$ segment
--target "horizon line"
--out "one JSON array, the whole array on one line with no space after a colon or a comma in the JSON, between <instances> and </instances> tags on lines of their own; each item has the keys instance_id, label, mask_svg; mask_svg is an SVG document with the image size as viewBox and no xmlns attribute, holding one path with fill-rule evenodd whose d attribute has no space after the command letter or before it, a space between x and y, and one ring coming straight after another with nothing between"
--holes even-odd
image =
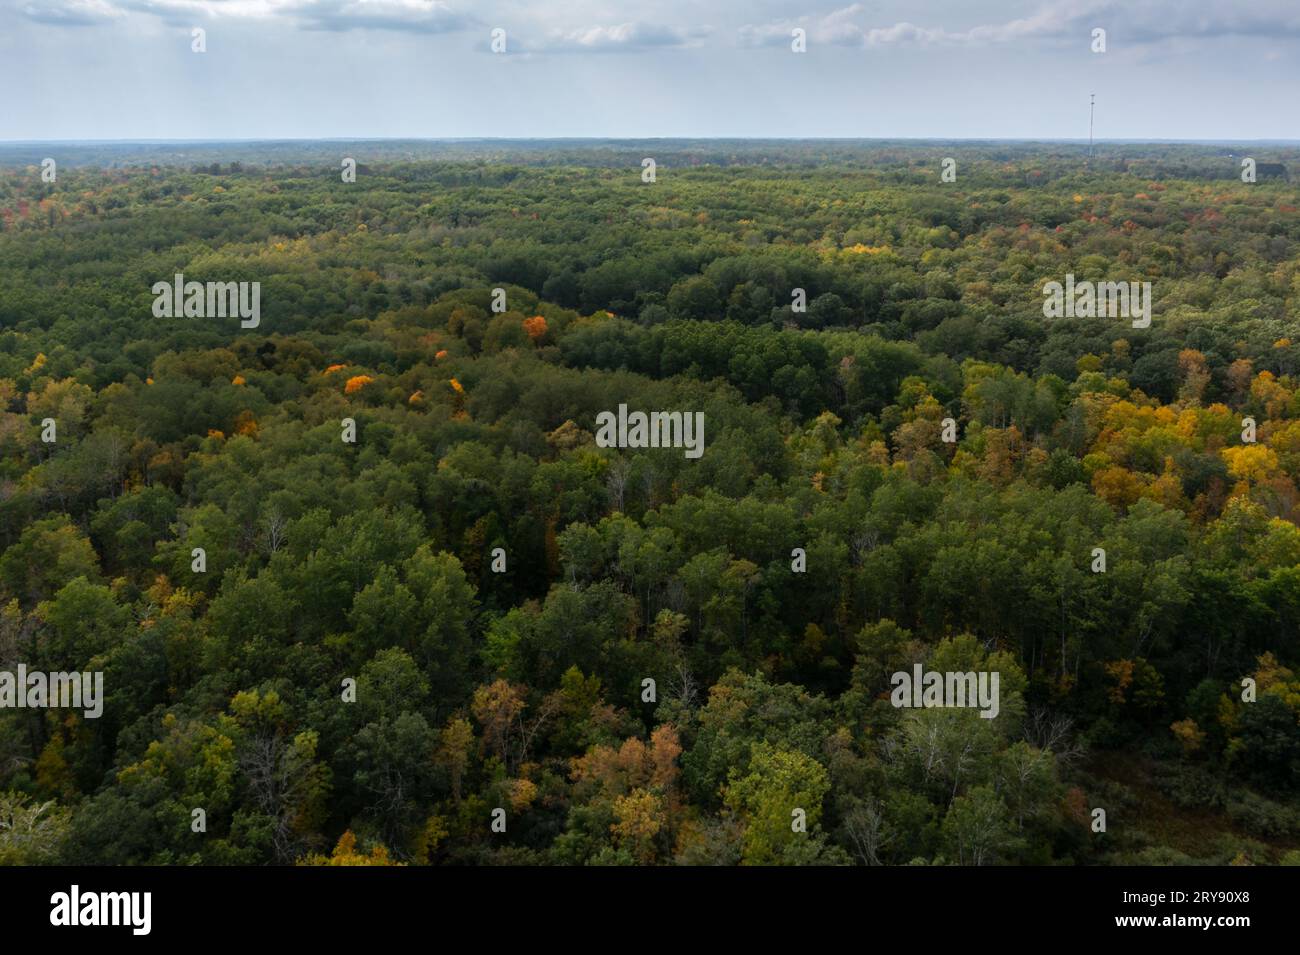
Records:
<instances>
[{"instance_id":1,"label":"horizon line","mask_svg":"<svg viewBox=\"0 0 1300 955\"><path fill-rule=\"evenodd\" d=\"M223 138L42 139L0 139L0 146L17 146L50 144L123 145L365 142L479 143L588 142L749 142L756 143L841 142L1061 143L1066 144L1087 144L1089 139L1081 137L1006 137L880 136L862 137L842 136L610 136L531 136L521 137L475 136L439 137L411 136L231 137ZM1268 143L1300 146L1300 139L1268 138L1147 138L1115 137L1094 139L1093 143L1214 145L1240 143Z\"/></svg>"}]
</instances>

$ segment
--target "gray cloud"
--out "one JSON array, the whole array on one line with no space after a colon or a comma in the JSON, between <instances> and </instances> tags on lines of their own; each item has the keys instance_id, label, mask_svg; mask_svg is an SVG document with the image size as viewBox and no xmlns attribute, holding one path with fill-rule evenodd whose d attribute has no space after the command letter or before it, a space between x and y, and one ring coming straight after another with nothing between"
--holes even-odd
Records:
<instances>
[{"instance_id":1,"label":"gray cloud","mask_svg":"<svg viewBox=\"0 0 1300 955\"><path fill-rule=\"evenodd\" d=\"M125 12L108 0L50 0L50 2L25 4L21 9L22 14L29 19L39 23L61 26L89 26L111 21L124 16Z\"/></svg>"},{"instance_id":2,"label":"gray cloud","mask_svg":"<svg viewBox=\"0 0 1300 955\"><path fill-rule=\"evenodd\" d=\"M790 42L792 28L803 27L811 43L872 48L895 47L976 47L1030 40L1079 40L1096 27L1107 29L1109 41L1119 47L1190 38L1216 39L1231 36L1275 39L1300 36L1300 9L1293 0L1258 0L1239 6L1227 3L1211 6L1164 0L1124 4L1108 0L1061 0L1043 5L1028 15L950 31L940 23L925 25L902 20L888 25L872 24L866 6L858 3L822 14L741 26L739 34L741 46L783 46Z\"/></svg>"},{"instance_id":3,"label":"gray cloud","mask_svg":"<svg viewBox=\"0 0 1300 955\"><path fill-rule=\"evenodd\" d=\"M530 52L565 53L615 53L695 47L713 31L708 26L682 29L636 22L629 22L610 26L599 25L567 30L551 31L541 42L525 43L524 49Z\"/></svg>"},{"instance_id":4,"label":"gray cloud","mask_svg":"<svg viewBox=\"0 0 1300 955\"><path fill-rule=\"evenodd\" d=\"M308 30L345 31L357 29L372 30L390 30L414 33L442 33L463 30L479 24L477 18L457 11L444 0L47 0L28 4L21 11L29 19L52 25L87 25L112 21L133 14L149 14L171 24L189 24L213 20L285 22Z\"/></svg>"},{"instance_id":5,"label":"gray cloud","mask_svg":"<svg viewBox=\"0 0 1300 955\"><path fill-rule=\"evenodd\" d=\"M461 31L482 24L477 18L456 11L440 0L338 0L334 2L314 3L300 12L299 19L306 28L339 31L358 29L396 30L418 33L444 33Z\"/></svg>"},{"instance_id":6,"label":"gray cloud","mask_svg":"<svg viewBox=\"0 0 1300 955\"><path fill-rule=\"evenodd\" d=\"M1114 6L1109 0L1069 0L1046 6L1029 16L953 31L945 29L942 25L925 26L906 21L884 26L867 25L867 9L859 3L823 14L762 25L746 25L740 29L741 44L753 46L782 45L789 42L793 27L804 28L810 42L849 46L874 47L899 46L974 46L1026 39L1078 35L1080 23L1093 21L1104 10Z\"/></svg>"},{"instance_id":7,"label":"gray cloud","mask_svg":"<svg viewBox=\"0 0 1300 955\"><path fill-rule=\"evenodd\" d=\"M861 19L866 9L863 4L856 3L821 15L806 15L790 20L780 20L760 25L744 25L739 30L741 46L776 47L788 45L792 40L792 31L796 28L804 29L808 39L814 43L827 43L849 46L862 45L865 30L854 21Z\"/></svg>"}]
</instances>

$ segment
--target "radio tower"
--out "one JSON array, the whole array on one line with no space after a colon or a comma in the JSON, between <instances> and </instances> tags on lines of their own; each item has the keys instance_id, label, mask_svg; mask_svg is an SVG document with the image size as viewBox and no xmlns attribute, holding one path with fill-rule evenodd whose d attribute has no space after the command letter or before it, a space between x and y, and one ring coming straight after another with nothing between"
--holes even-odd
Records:
<instances>
[{"instance_id":1,"label":"radio tower","mask_svg":"<svg viewBox=\"0 0 1300 955\"><path fill-rule=\"evenodd\" d=\"M1095 105L1095 94L1090 94L1090 119L1089 142L1088 167L1090 168L1093 155L1093 120Z\"/></svg>"}]
</instances>

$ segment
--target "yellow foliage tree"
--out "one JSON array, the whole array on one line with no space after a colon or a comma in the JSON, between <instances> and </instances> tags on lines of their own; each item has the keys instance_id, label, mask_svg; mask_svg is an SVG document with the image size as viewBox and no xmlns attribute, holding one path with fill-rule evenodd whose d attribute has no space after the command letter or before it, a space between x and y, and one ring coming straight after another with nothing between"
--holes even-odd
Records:
<instances>
[{"instance_id":1,"label":"yellow foliage tree","mask_svg":"<svg viewBox=\"0 0 1300 955\"><path fill-rule=\"evenodd\" d=\"M1257 484L1277 472L1279 465L1278 455L1268 447L1257 443L1223 448L1220 453L1231 475L1252 485Z\"/></svg>"},{"instance_id":2,"label":"yellow foliage tree","mask_svg":"<svg viewBox=\"0 0 1300 955\"><path fill-rule=\"evenodd\" d=\"M355 835L349 830L343 833L329 858L319 854L312 854L299 861L298 865L311 866L401 866L405 863L391 861L386 847L377 843L368 855L357 851Z\"/></svg>"},{"instance_id":3,"label":"yellow foliage tree","mask_svg":"<svg viewBox=\"0 0 1300 955\"><path fill-rule=\"evenodd\" d=\"M652 864L655 856L654 838L663 827L661 801L651 792L639 788L626 795L615 799L612 806L615 820L610 829L618 846L629 850L640 864Z\"/></svg>"}]
</instances>

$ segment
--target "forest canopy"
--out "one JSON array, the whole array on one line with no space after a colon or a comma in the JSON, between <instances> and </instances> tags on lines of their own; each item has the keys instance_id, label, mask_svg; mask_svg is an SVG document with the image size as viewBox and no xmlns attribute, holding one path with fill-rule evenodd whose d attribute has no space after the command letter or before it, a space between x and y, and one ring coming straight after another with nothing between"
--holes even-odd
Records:
<instances>
[{"instance_id":1,"label":"forest canopy","mask_svg":"<svg viewBox=\"0 0 1300 955\"><path fill-rule=\"evenodd\" d=\"M1134 144L1070 144L661 141L0 146L0 669L103 673L104 711L0 708L0 864L1294 864L1300 861L1300 196L1296 149ZM597 417L620 407L700 412L707 425L705 453L600 446ZM1000 674L1000 712L892 705L891 676L915 668ZM1152 319L1044 317L1043 285L1069 275L1086 282L1150 282ZM152 286L180 274L192 282L260 283L260 319L155 317ZM1243 154L1265 173L1242 182Z\"/></svg>"}]
</instances>

